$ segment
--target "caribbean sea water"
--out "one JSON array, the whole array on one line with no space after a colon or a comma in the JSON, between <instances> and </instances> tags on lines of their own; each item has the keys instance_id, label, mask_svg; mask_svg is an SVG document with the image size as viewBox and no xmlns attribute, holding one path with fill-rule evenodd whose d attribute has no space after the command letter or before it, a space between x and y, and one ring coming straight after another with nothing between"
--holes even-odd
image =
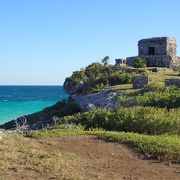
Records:
<instances>
[{"instance_id":1,"label":"caribbean sea water","mask_svg":"<svg viewBox=\"0 0 180 180\"><path fill-rule=\"evenodd\" d=\"M41 110L56 103L57 102L67 98L68 96L64 91L62 86L0 86L0 124L2 124L9 121L17 118L21 116L33 113Z\"/></svg>"}]
</instances>

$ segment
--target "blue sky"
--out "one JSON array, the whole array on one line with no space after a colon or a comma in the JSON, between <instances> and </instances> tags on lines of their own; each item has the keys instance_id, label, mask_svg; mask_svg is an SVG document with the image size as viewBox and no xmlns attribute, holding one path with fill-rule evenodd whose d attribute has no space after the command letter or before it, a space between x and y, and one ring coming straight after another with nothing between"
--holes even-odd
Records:
<instances>
[{"instance_id":1,"label":"blue sky","mask_svg":"<svg viewBox=\"0 0 180 180\"><path fill-rule=\"evenodd\" d=\"M180 25L179 21L180 15L180 0L152 0L148 1L144 0L0 0L0 85L10 84L37 85L57 85L62 84L66 76L69 76L72 72L85 66L94 61L100 61L104 56L109 55L113 64L115 58L137 55L137 40L144 38L162 36L169 36L176 37L178 43L180 46ZM180 49L178 45L177 53L180 55Z\"/></svg>"}]
</instances>

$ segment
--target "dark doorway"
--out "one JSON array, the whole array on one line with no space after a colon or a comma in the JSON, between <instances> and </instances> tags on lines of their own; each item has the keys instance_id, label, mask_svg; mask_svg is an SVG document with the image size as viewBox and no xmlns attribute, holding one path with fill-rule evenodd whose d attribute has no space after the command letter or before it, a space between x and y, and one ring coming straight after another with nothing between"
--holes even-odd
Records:
<instances>
[{"instance_id":1,"label":"dark doorway","mask_svg":"<svg viewBox=\"0 0 180 180\"><path fill-rule=\"evenodd\" d=\"M149 47L149 55L155 55L155 47Z\"/></svg>"}]
</instances>

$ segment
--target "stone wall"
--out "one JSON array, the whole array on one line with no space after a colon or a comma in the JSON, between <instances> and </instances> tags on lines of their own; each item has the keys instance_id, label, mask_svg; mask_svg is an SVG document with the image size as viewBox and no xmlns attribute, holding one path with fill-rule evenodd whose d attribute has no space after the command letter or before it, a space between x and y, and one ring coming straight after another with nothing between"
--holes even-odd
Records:
<instances>
[{"instance_id":1,"label":"stone wall","mask_svg":"<svg viewBox=\"0 0 180 180\"><path fill-rule=\"evenodd\" d=\"M177 49L176 39L174 38L167 38L167 48L166 46L167 55L172 56L176 56L176 47Z\"/></svg>"},{"instance_id":2,"label":"stone wall","mask_svg":"<svg viewBox=\"0 0 180 180\"><path fill-rule=\"evenodd\" d=\"M180 66L180 57L175 56L175 57L168 56L164 55L165 56L140 56L142 58L146 60L148 68L149 67L167 67L169 68L176 67ZM135 59L139 56L133 56L135 57L127 57L126 62L127 65L132 66L134 65L135 61Z\"/></svg>"},{"instance_id":3,"label":"stone wall","mask_svg":"<svg viewBox=\"0 0 180 180\"><path fill-rule=\"evenodd\" d=\"M99 93L86 95L72 95L71 98L73 100L79 105L81 110L84 111L89 111L93 109L94 107L99 108L110 108L110 109L119 107L120 105L119 101L118 101L117 97L122 95L122 93L117 91L108 90Z\"/></svg>"},{"instance_id":4,"label":"stone wall","mask_svg":"<svg viewBox=\"0 0 180 180\"><path fill-rule=\"evenodd\" d=\"M134 56L132 57L127 57L126 60L126 64L129 66L134 66L135 59L139 56Z\"/></svg>"},{"instance_id":5,"label":"stone wall","mask_svg":"<svg viewBox=\"0 0 180 180\"><path fill-rule=\"evenodd\" d=\"M165 55L159 56L155 55L153 56L142 56L142 58L146 60L147 64L147 66L154 67L154 66L157 67L171 67L171 62L173 61L172 57Z\"/></svg>"},{"instance_id":6,"label":"stone wall","mask_svg":"<svg viewBox=\"0 0 180 180\"><path fill-rule=\"evenodd\" d=\"M174 85L175 86L180 87L180 78L173 78L169 79L165 79L165 85L168 86Z\"/></svg>"},{"instance_id":7,"label":"stone wall","mask_svg":"<svg viewBox=\"0 0 180 180\"><path fill-rule=\"evenodd\" d=\"M169 38L165 37L157 37L159 38L155 38L143 39L138 42L138 55L141 56L145 56L149 55L149 47L154 47L155 49L155 55L165 55L169 54L167 52L167 39Z\"/></svg>"},{"instance_id":8,"label":"stone wall","mask_svg":"<svg viewBox=\"0 0 180 180\"><path fill-rule=\"evenodd\" d=\"M176 56L175 59L174 57L171 65L173 67L180 67L180 57Z\"/></svg>"}]
</instances>

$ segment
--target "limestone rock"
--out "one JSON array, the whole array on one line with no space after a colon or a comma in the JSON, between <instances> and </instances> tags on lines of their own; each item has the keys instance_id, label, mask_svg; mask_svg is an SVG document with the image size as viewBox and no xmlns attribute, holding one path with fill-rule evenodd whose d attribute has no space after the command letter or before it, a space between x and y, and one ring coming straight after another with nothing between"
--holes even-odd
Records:
<instances>
[{"instance_id":1,"label":"limestone rock","mask_svg":"<svg viewBox=\"0 0 180 180\"><path fill-rule=\"evenodd\" d=\"M99 93L86 95L75 95L71 96L71 99L75 101L79 106L82 111L91 111L95 108L102 108L115 109L119 107L120 106L120 102L119 102L117 97L120 96L122 96L122 93L117 91L107 90Z\"/></svg>"},{"instance_id":2,"label":"limestone rock","mask_svg":"<svg viewBox=\"0 0 180 180\"><path fill-rule=\"evenodd\" d=\"M78 83L72 81L67 78L65 81L63 86L65 91L69 94L71 95L75 94L80 93L85 86L86 85L82 82Z\"/></svg>"}]
</instances>

